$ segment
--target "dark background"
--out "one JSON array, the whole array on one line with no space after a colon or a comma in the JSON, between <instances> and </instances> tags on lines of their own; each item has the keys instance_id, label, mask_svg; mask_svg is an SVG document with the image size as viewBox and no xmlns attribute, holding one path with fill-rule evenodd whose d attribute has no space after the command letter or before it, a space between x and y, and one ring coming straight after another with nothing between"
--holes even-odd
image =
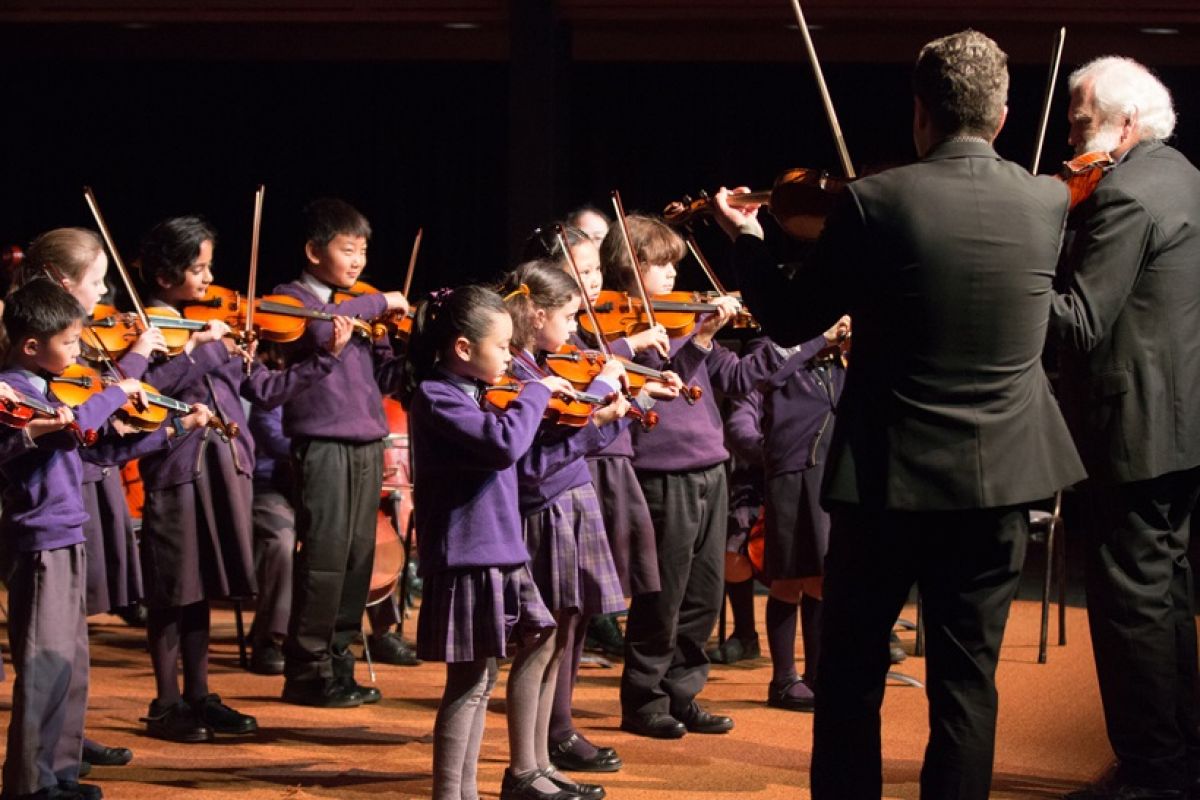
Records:
<instances>
[{"instance_id":1,"label":"dark background","mask_svg":"<svg viewBox=\"0 0 1200 800\"><path fill-rule=\"evenodd\" d=\"M690 23L681 32L662 19L598 20L579 11L587 3L477 3L478 28L458 33L433 20L342 23L296 20L274 5L280 20L131 22L139 12L114 11L96 21L46 19L54 3L27 3L39 13L0 19L0 32L9 45L0 58L6 113L0 132L0 244L24 244L42 230L65 225L94 226L80 190L91 184L124 257L132 261L138 237L161 217L194 211L210 217L220 234L216 260L217 281L242 289L246 279L254 188L266 184L260 287L292 278L302 263L297 211L311 198L337 194L361 208L374 225L367 279L384 289L399 288L417 226L426 231L414 286L417 290L491 277L509 265L529 228L586 201L608 208L608 192L619 187L627 209L656 210L684 193L742 183L765 189L783 168L802 166L841 172L798 30L787 30L787 3L751 3L766 21L731 23L700 3L695 21L679 3L659 2ZM961 19L875 21L892 34L873 52L858 39L838 38L837 3L826 3L826 33L815 35L833 56L823 66L853 160L859 168L911 161L909 63L924 40L965 27ZM1173 37L1142 37L1127 19L1067 49L1042 163L1045 172L1069 155L1065 142L1066 72L1114 41L1155 67L1175 95L1180 121L1175 144L1190 156L1200 153L1199 68L1186 56L1198 42L1192 27ZM1009 123L996 144L1001 154L1025 165L1031 159L1054 24L1047 21L994 21L994 33L985 19L976 24L1013 54ZM711 260L721 264L723 243L710 231L699 234ZM872 19L867 10L842 9L849 21ZM681 284L700 285L693 267L684 266Z\"/></svg>"}]
</instances>

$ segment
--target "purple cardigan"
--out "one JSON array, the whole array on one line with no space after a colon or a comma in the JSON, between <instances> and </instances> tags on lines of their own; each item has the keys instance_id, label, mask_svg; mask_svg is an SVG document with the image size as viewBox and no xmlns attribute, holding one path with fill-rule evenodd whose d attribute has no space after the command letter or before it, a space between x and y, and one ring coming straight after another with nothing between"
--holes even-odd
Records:
<instances>
[{"instance_id":1,"label":"purple cardigan","mask_svg":"<svg viewBox=\"0 0 1200 800\"><path fill-rule=\"evenodd\" d=\"M330 375L339 360L323 348L314 351L310 357L283 370L273 371L256 362L250 376L246 377L244 362L241 358L230 356L220 342L213 342L226 356L221 365L201 375L190 383L174 390L173 397L185 403L204 403L227 423L236 423L240 432L228 444L233 447L234 459L239 473L251 475L254 467L254 444L241 399L270 408L280 404ZM166 451L142 459L141 472L146 490L150 491L192 482L200 473L203 462L203 448L210 443L224 445L223 436L210 428L192 430L185 436L171 440ZM211 357L210 353L197 363L201 366Z\"/></svg>"},{"instance_id":2,"label":"purple cardigan","mask_svg":"<svg viewBox=\"0 0 1200 800\"><path fill-rule=\"evenodd\" d=\"M823 464L833 429L835 408L844 383L845 371L838 362L817 365L812 359L827 346L821 335L801 345L797 352L786 356L766 337L756 339L748 345L745 358L758 360L770 372L755 392L735 400L725 428L731 439L746 440L749 435L749 421L743 412L752 411L759 416L762 455L760 461L768 478L784 473L807 469Z\"/></svg>"},{"instance_id":3,"label":"purple cardigan","mask_svg":"<svg viewBox=\"0 0 1200 800\"><path fill-rule=\"evenodd\" d=\"M409 409L415 476L414 499L421 574L426 575L450 569L520 565L528 560L518 505L517 461L532 445L551 395L547 387L539 383L528 383L503 413L482 409L470 382L443 373L420 384Z\"/></svg>"},{"instance_id":4,"label":"purple cardigan","mask_svg":"<svg viewBox=\"0 0 1200 800\"><path fill-rule=\"evenodd\" d=\"M298 393L284 404L284 432L291 438L318 438L363 443L382 440L389 432L382 406L382 393L394 392L400 383L402 362L387 339L372 343L355 333L345 348L329 378ZM323 303L301 282L295 281L276 287L275 291L301 300L306 308L368 320L381 316L386 311L387 301L382 294L364 295L337 304ZM289 346L288 357L292 362L321 350L331 335L332 326L330 322L310 320L301 339Z\"/></svg>"},{"instance_id":5,"label":"purple cardigan","mask_svg":"<svg viewBox=\"0 0 1200 800\"><path fill-rule=\"evenodd\" d=\"M672 367L685 382L694 382L704 393L694 407L679 401L658 405L659 423L650 431L633 428L634 466L637 470L679 472L705 469L724 462L730 456L724 445L723 425L713 392L714 386L727 395L742 395L752 390L757 382L769 374L760 360L741 358L716 342L708 352L692 342L692 336L676 338L671 341ZM662 360L655 351L648 351L639 355L638 362L657 368L662 368Z\"/></svg>"},{"instance_id":6,"label":"purple cardigan","mask_svg":"<svg viewBox=\"0 0 1200 800\"><path fill-rule=\"evenodd\" d=\"M629 427L628 418L599 428L590 420L581 428L546 422L541 425L532 444L517 463L520 510L523 516L529 516L544 510L562 494L576 487L591 483L591 475L587 467L586 455L598 453L615 440L619 433ZM536 381L541 377L519 358L513 360L512 371L519 380ZM617 390L614 386L598 378L587 388L589 393L605 395Z\"/></svg>"},{"instance_id":7,"label":"purple cardigan","mask_svg":"<svg viewBox=\"0 0 1200 800\"><path fill-rule=\"evenodd\" d=\"M66 431L45 435L33 441L33 448L25 446L30 440L22 430L6 428L0 431L0 452L9 457L0 466L3 483L3 514L0 520L0 533L7 547L16 552L31 552L51 550L84 542L83 525L87 518L81 491L83 469L76 439ZM161 448L166 442L166 431L158 431L150 435L123 437L110 436L91 448L98 460L113 465L149 449ZM126 396L120 388L112 385L73 409L80 428L101 431L107 419L126 402ZM53 406L61 405L38 390L23 370L10 369L0 373L0 379L22 394Z\"/></svg>"}]
</instances>

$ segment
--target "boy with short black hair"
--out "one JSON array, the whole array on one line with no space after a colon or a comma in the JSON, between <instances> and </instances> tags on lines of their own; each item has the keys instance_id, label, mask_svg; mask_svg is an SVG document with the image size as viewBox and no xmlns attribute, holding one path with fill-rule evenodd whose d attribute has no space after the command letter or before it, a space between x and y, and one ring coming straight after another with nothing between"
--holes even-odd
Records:
<instances>
[{"instance_id":1,"label":"boy with short black hair","mask_svg":"<svg viewBox=\"0 0 1200 800\"><path fill-rule=\"evenodd\" d=\"M9 638L16 672L1 795L5 800L101 798L100 787L78 783L88 682L88 648L85 601L86 565L83 525L87 518L82 497L82 462L76 449L86 432L98 430L142 386L131 378L99 391L72 411L55 401L47 383L77 361L82 327L87 315L74 297L48 280L36 280L8 297L2 319L9 338L8 356L0 379L23 397L56 409L54 418L31 422L24 429L0 428L4 514L0 522L0 540L4 553L4 572L9 590ZM166 426L153 434L109 441L97 447L111 464L163 446L170 433ZM182 422L186 428L207 422L207 410L197 406Z\"/></svg>"},{"instance_id":2,"label":"boy with short black hair","mask_svg":"<svg viewBox=\"0 0 1200 800\"><path fill-rule=\"evenodd\" d=\"M291 438L295 476L296 533L299 544L294 561L292 610L285 645L285 701L310 706L351 707L380 700L378 689L360 686L354 679L354 657L348 648L360 633L374 555L375 523L381 486L383 440L389 431L382 407L382 394L398 385L400 362L388 340L373 342L357 337L346 347L335 369L325 379L294 396L284 406L284 433ZM299 299L308 308L370 320L391 311L406 312L409 306L401 292L366 294L335 304L334 292L351 288L365 268L370 224L353 206L339 199L325 198L311 202L304 210L306 268L298 279L275 290ZM304 357L329 336L328 323L311 320L302 338L288 348L289 361Z\"/></svg>"}]
</instances>

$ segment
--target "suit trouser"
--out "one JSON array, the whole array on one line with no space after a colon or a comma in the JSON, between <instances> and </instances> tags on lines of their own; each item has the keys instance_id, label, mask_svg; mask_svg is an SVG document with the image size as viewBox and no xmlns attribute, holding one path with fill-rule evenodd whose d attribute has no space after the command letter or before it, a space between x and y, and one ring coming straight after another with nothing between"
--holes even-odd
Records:
<instances>
[{"instance_id":1,"label":"suit trouser","mask_svg":"<svg viewBox=\"0 0 1200 800\"><path fill-rule=\"evenodd\" d=\"M382 442L360 443L313 439L294 443L293 452L298 491L295 501L297 545L293 573L293 600L284 649L286 679L295 681L328 680L352 677L355 659L348 647L361 632L361 622L369 587L374 555L376 517L382 478Z\"/></svg>"},{"instance_id":2,"label":"suit trouser","mask_svg":"<svg viewBox=\"0 0 1200 800\"><path fill-rule=\"evenodd\" d=\"M662 590L634 596L627 618L625 660L621 683L621 703L624 716L657 712L684 715L707 681L709 662L703 650L715 625L723 597L723 565L728 497L724 464L705 469L680 473L640 472L638 476L654 525Z\"/></svg>"},{"instance_id":3,"label":"suit trouser","mask_svg":"<svg viewBox=\"0 0 1200 800\"><path fill-rule=\"evenodd\" d=\"M881 708L889 662L888 635L915 581L922 592L927 639L926 654L930 733L921 774L922 799L987 798L991 783L997 704L994 676L1008 611L1018 583L1028 535L1028 512L1019 508L934 512L875 511L840 504L831 510L831 542L826 561L820 659L817 682L811 779L813 797L852 800L882 796Z\"/></svg>"},{"instance_id":4,"label":"suit trouser","mask_svg":"<svg viewBox=\"0 0 1200 800\"><path fill-rule=\"evenodd\" d=\"M292 600L292 584L293 562L296 546L295 514L291 504L284 494L267 486L256 486L252 500L253 520L255 575L259 591L249 638L255 645L286 635Z\"/></svg>"},{"instance_id":5,"label":"suit trouser","mask_svg":"<svg viewBox=\"0 0 1200 800\"><path fill-rule=\"evenodd\" d=\"M1086 504L1092 511L1087 538L1086 582L1089 622L1109 740L1120 763L1120 779L1137 785L1160 788L1180 788L1186 786L1190 772L1200 768L1200 697L1191 569L1188 560L1189 518L1200 491L1200 467L1134 483L1089 487Z\"/></svg>"},{"instance_id":6,"label":"suit trouser","mask_svg":"<svg viewBox=\"0 0 1200 800\"><path fill-rule=\"evenodd\" d=\"M84 719L87 705L89 664L86 613L86 546L82 543L53 550L13 554L9 593L9 635L14 670L16 674L3 775L4 792L9 795L31 794L58 785L59 781L77 781L81 759Z\"/></svg>"}]
</instances>

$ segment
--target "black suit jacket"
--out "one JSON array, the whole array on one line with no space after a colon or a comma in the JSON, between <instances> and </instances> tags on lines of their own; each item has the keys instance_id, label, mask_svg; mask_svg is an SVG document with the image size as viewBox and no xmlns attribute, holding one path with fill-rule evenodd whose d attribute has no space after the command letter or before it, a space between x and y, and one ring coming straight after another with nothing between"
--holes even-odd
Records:
<instances>
[{"instance_id":1,"label":"black suit jacket","mask_svg":"<svg viewBox=\"0 0 1200 800\"><path fill-rule=\"evenodd\" d=\"M1179 151L1158 142L1141 142L1100 181L1094 193L1072 213L1072 240L1065 258L1069 290L1053 299L1051 332L1059 338L1063 362L1063 395L1084 460L1092 476L1117 483L1143 480L1200 465L1200 174Z\"/></svg>"},{"instance_id":2,"label":"black suit jacket","mask_svg":"<svg viewBox=\"0 0 1200 800\"><path fill-rule=\"evenodd\" d=\"M1033 502L1083 478L1084 472L1041 365L1054 274L1068 202L1066 189L1054 179L1033 177L980 141L944 142L920 162L853 182L830 217L812 255L790 280L774 263L760 239L741 235L734 246L741 290L769 334L786 347L821 333L844 312L853 315L854 345L825 478L825 499L880 508L918 511L989 508Z\"/></svg>"}]
</instances>

